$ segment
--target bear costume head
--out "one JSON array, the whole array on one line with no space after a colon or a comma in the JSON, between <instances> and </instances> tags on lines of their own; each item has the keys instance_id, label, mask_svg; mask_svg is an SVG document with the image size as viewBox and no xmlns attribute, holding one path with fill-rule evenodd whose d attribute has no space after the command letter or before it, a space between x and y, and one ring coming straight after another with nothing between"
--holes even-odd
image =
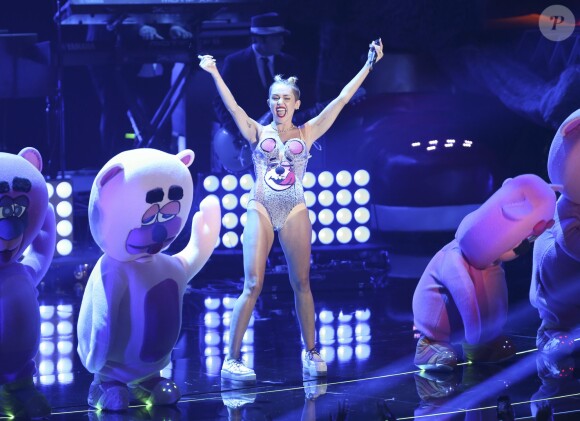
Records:
<instances>
[{"instance_id":1,"label":"bear costume head","mask_svg":"<svg viewBox=\"0 0 580 421\"><path fill-rule=\"evenodd\" d=\"M89 204L89 222L92 236L104 253L119 261L131 261L163 251L172 243L184 227L191 208L194 188L192 178L188 168L194 160L194 153L190 150L185 150L175 155L152 149L143 148L120 153L107 162L97 175L92 186Z\"/></svg>"},{"instance_id":2,"label":"bear costume head","mask_svg":"<svg viewBox=\"0 0 580 421\"><path fill-rule=\"evenodd\" d=\"M553 224L556 196L552 188L541 178L532 174L524 174L505 181L502 186L479 208L465 217L460 224L455 235L464 256L470 265L478 269L484 269L499 260L504 261L516 257L515 248L530 237L536 237Z\"/></svg>"},{"instance_id":3,"label":"bear costume head","mask_svg":"<svg viewBox=\"0 0 580 421\"><path fill-rule=\"evenodd\" d=\"M44 222L48 206L48 192L45 180L41 173L42 169L42 159L40 154L36 149L29 147L20 151L18 155L6 153L0 153L0 211L0 265L12 263L18 260L39 232Z\"/></svg>"}]
</instances>

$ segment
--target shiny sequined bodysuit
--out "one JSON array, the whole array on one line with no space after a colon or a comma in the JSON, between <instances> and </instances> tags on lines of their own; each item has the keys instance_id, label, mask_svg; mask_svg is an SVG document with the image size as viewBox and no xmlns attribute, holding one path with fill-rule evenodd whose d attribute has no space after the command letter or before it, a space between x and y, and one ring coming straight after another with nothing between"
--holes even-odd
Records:
<instances>
[{"instance_id":1,"label":"shiny sequined bodysuit","mask_svg":"<svg viewBox=\"0 0 580 421\"><path fill-rule=\"evenodd\" d=\"M255 173L255 183L250 195L250 200L248 204L248 209L254 208L269 218L275 231L281 230L284 224L293 211L306 208L302 180L306 170L309 154L305 142L301 139L303 134L300 130L300 138L292 138L284 142L280 140L278 133L271 126L265 126L261 133L259 141L252 155Z\"/></svg>"}]
</instances>

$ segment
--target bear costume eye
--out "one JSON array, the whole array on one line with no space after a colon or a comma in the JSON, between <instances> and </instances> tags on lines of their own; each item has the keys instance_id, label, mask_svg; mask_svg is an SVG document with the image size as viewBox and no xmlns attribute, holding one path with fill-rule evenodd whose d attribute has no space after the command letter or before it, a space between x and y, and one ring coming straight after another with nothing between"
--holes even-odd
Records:
<instances>
[{"instance_id":1,"label":"bear costume eye","mask_svg":"<svg viewBox=\"0 0 580 421\"><path fill-rule=\"evenodd\" d=\"M158 222L165 222L170 220L174 218L179 213L180 209L180 203L176 201L168 203L161 208L158 215Z\"/></svg>"},{"instance_id":2,"label":"bear costume eye","mask_svg":"<svg viewBox=\"0 0 580 421\"><path fill-rule=\"evenodd\" d=\"M13 210L13 216L17 217L21 217L25 212L26 211L26 207L16 203L12 206Z\"/></svg>"},{"instance_id":3,"label":"bear costume eye","mask_svg":"<svg viewBox=\"0 0 580 421\"><path fill-rule=\"evenodd\" d=\"M157 215L159 211L159 205L155 204L154 204L145 212L142 218L142 225L150 225L154 223L157 219Z\"/></svg>"},{"instance_id":4,"label":"bear costume eye","mask_svg":"<svg viewBox=\"0 0 580 421\"><path fill-rule=\"evenodd\" d=\"M0 219L8 218L13 217L19 218L20 217L25 213L26 209L26 207L15 203L16 204L8 205L0 207Z\"/></svg>"},{"instance_id":5,"label":"bear costume eye","mask_svg":"<svg viewBox=\"0 0 580 421\"><path fill-rule=\"evenodd\" d=\"M13 206L11 205L7 205L9 206L4 206L0 207L0 219L7 218L11 217L13 214Z\"/></svg>"}]
</instances>

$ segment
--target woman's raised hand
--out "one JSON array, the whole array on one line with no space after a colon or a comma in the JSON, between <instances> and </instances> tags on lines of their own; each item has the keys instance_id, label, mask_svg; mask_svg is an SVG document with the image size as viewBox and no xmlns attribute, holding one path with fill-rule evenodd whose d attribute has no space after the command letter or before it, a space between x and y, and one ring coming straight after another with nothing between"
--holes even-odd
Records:
<instances>
[{"instance_id":1,"label":"woman's raised hand","mask_svg":"<svg viewBox=\"0 0 580 421\"><path fill-rule=\"evenodd\" d=\"M374 40L369 44L368 61L372 67L373 64L377 62L384 56L383 52L383 48L382 39L379 38L378 40ZM376 59L374 56L376 53Z\"/></svg>"},{"instance_id":2,"label":"woman's raised hand","mask_svg":"<svg viewBox=\"0 0 580 421\"><path fill-rule=\"evenodd\" d=\"M216 60L210 55L198 55L198 59L200 60L199 66L204 70L210 73L217 71L216 62Z\"/></svg>"}]
</instances>

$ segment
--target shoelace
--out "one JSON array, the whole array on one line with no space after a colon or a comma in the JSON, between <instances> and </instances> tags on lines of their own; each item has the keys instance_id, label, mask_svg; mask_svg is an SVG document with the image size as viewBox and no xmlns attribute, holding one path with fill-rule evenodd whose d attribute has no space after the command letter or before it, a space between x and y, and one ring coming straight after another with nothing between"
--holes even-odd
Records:
<instances>
[{"instance_id":1,"label":"shoelace","mask_svg":"<svg viewBox=\"0 0 580 421\"><path fill-rule=\"evenodd\" d=\"M237 369L241 369L239 368L246 369L247 369L243 362L241 358L237 359L232 359L230 360L235 367Z\"/></svg>"},{"instance_id":2,"label":"shoelace","mask_svg":"<svg viewBox=\"0 0 580 421\"><path fill-rule=\"evenodd\" d=\"M319 357L321 358L319 351L315 348L317 347L313 347L313 348L307 351L308 358L311 360L313 360L314 357L312 356L315 354Z\"/></svg>"}]
</instances>

